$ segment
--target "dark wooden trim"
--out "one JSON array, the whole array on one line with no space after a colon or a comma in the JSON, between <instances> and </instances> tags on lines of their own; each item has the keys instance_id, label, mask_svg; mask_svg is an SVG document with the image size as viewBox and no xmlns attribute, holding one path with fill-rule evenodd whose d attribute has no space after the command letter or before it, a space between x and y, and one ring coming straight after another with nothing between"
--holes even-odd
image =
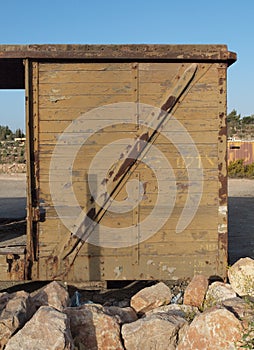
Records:
<instances>
[{"instance_id":1,"label":"dark wooden trim","mask_svg":"<svg viewBox=\"0 0 254 350\"><path fill-rule=\"evenodd\" d=\"M230 66L237 58L235 53L228 50L226 45L172 45L150 44L146 44L110 45L85 45L61 44L59 45L0 45L0 58L10 58L8 59L21 58L48 59L91 59L95 60L112 59L148 60L162 60L173 61L177 60L192 61L226 61Z\"/></svg>"}]
</instances>

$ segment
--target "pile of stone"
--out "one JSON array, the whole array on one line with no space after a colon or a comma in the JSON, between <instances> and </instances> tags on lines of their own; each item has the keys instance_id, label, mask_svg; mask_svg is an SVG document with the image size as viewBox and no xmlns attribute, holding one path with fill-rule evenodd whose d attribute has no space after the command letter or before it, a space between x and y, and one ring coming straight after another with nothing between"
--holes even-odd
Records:
<instances>
[{"instance_id":1,"label":"pile of stone","mask_svg":"<svg viewBox=\"0 0 254 350\"><path fill-rule=\"evenodd\" d=\"M66 288L57 282L52 282L40 289L30 294L24 291L0 294L0 349L12 350L21 349L27 350L80 349L92 350L103 349L149 350L155 349L200 350L239 349L244 348L253 349L254 327L254 259L244 258L235 263L228 271L229 283L217 281L210 283L204 275L198 275L193 278L185 290L181 303L179 298L173 295L170 288L164 282L159 282L149 287L142 289L130 298L128 307L122 304L112 306L97 304L88 301L78 306L71 306L71 301Z\"/></svg>"}]
</instances>

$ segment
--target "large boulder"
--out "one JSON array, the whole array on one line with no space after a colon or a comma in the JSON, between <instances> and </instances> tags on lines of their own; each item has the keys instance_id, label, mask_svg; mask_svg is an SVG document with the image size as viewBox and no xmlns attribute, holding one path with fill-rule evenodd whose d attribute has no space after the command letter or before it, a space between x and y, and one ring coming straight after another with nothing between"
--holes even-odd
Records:
<instances>
[{"instance_id":1,"label":"large boulder","mask_svg":"<svg viewBox=\"0 0 254 350\"><path fill-rule=\"evenodd\" d=\"M107 306L109 307L104 307L105 312L109 315L112 316L116 317L116 318L120 324L129 323L136 321L138 318L136 312L130 307L126 307L122 308L117 306Z\"/></svg>"},{"instance_id":2,"label":"large boulder","mask_svg":"<svg viewBox=\"0 0 254 350\"><path fill-rule=\"evenodd\" d=\"M51 306L60 311L61 311L68 306L69 302L69 295L66 289L59 283L55 281L53 281L42 288L38 290L31 294L31 297L33 305L37 310L40 306Z\"/></svg>"},{"instance_id":3,"label":"large boulder","mask_svg":"<svg viewBox=\"0 0 254 350\"><path fill-rule=\"evenodd\" d=\"M242 324L231 312L224 308L220 307L214 307L209 309L195 318L186 330L179 343L177 350L204 350L202 349L211 350L230 350L237 349L236 344L242 339Z\"/></svg>"},{"instance_id":4,"label":"large boulder","mask_svg":"<svg viewBox=\"0 0 254 350\"><path fill-rule=\"evenodd\" d=\"M126 350L139 350L143 349L148 350L158 349L163 350L171 350L175 349L177 341L178 333L179 329L184 326L187 322L181 317L176 315L164 313L155 313L140 319L136 321L122 326L122 337L124 341L124 345Z\"/></svg>"},{"instance_id":5,"label":"large boulder","mask_svg":"<svg viewBox=\"0 0 254 350\"><path fill-rule=\"evenodd\" d=\"M254 303L250 301L242 299L239 297L234 297L236 298L227 299L223 301L222 300L222 305L234 314L238 319L242 320L246 323L250 322L254 322Z\"/></svg>"},{"instance_id":6,"label":"large boulder","mask_svg":"<svg viewBox=\"0 0 254 350\"><path fill-rule=\"evenodd\" d=\"M162 282L160 282L155 285L142 289L131 298L131 307L138 313L145 313L148 311L160 306L169 304L171 300L172 296L171 290L170 289L167 285Z\"/></svg>"},{"instance_id":7,"label":"large boulder","mask_svg":"<svg viewBox=\"0 0 254 350\"><path fill-rule=\"evenodd\" d=\"M206 294L205 300L204 304L205 308L214 306L215 305L222 302L222 301L236 297L236 294L230 284L228 284L221 282L215 282L210 285Z\"/></svg>"},{"instance_id":8,"label":"large boulder","mask_svg":"<svg viewBox=\"0 0 254 350\"><path fill-rule=\"evenodd\" d=\"M196 307L190 305L178 304L171 304L167 305L161 306L160 307L153 309L147 312L144 316L148 316L152 314L159 313L161 313L174 314L182 317L188 321L192 321L195 316L200 313L199 309Z\"/></svg>"},{"instance_id":9,"label":"large boulder","mask_svg":"<svg viewBox=\"0 0 254 350\"><path fill-rule=\"evenodd\" d=\"M5 345L8 341L14 332L21 328L25 323L32 315L32 307L30 298L28 293L24 291L19 291L11 294L5 293L1 294L0 299L0 349L3 349Z\"/></svg>"},{"instance_id":10,"label":"large boulder","mask_svg":"<svg viewBox=\"0 0 254 350\"><path fill-rule=\"evenodd\" d=\"M243 296L248 295L254 297L254 260L248 257L244 258L242 258L229 268L228 273L228 277L231 285L234 290L238 295Z\"/></svg>"},{"instance_id":11,"label":"large boulder","mask_svg":"<svg viewBox=\"0 0 254 350\"><path fill-rule=\"evenodd\" d=\"M69 307L64 310L70 321L71 332L74 339L74 344L81 349L98 350L123 350L123 348L120 337L120 326L116 318L105 313L104 309L101 305L91 304L86 304L79 307Z\"/></svg>"},{"instance_id":12,"label":"large boulder","mask_svg":"<svg viewBox=\"0 0 254 350\"><path fill-rule=\"evenodd\" d=\"M73 350L74 348L73 340L70 332L69 321L65 314L49 306L42 306L26 324L23 328L12 337L7 344L5 350L50 350Z\"/></svg>"},{"instance_id":13,"label":"large boulder","mask_svg":"<svg viewBox=\"0 0 254 350\"><path fill-rule=\"evenodd\" d=\"M208 279L203 275L195 275L187 287L184 294L184 304L187 305L195 306L196 307L201 308L203 304L205 295L208 287Z\"/></svg>"}]
</instances>

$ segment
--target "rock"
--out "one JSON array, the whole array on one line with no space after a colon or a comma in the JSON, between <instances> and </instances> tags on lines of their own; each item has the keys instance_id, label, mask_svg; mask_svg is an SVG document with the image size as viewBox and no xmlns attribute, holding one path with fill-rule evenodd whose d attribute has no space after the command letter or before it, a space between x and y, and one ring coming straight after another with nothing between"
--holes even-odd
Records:
<instances>
[{"instance_id":1,"label":"rock","mask_svg":"<svg viewBox=\"0 0 254 350\"><path fill-rule=\"evenodd\" d=\"M254 304L250 302L248 302L244 300L239 297L234 297L236 298L233 298L222 301L222 305L231 312L238 318L247 322L254 322Z\"/></svg>"},{"instance_id":2,"label":"rock","mask_svg":"<svg viewBox=\"0 0 254 350\"><path fill-rule=\"evenodd\" d=\"M228 277L231 285L234 290L237 294L241 296L248 295L254 297L254 260L248 257L244 258L242 258L229 268L228 273Z\"/></svg>"},{"instance_id":3,"label":"rock","mask_svg":"<svg viewBox=\"0 0 254 350\"><path fill-rule=\"evenodd\" d=\"M25 323L32 315L31 301L29 294L24 291L20 291L10 294L6 293L2 294L0 298L0 349L2 349L7 342L15 331L22 327Z\"/></svg>"},{"instance_id":4,"label":"rock","mask_svg":"<svg viewBox=\"0 0 254 350\"><path fill-rule=\"evenodd\" d=\"M73 340L70 332L69 321L65 314L49 306L42 306L26 324L23 328L10 339L6 346L5 350L42 350L73 350L74 348Z\"/></svg>"},{"instance_id":5,"label":"rock","mask_svg":"<svg viewBox=\"0 0 254 350\"><path fill-rule=\"evenodd\" d=\"M123 299L125 300L118 301L116 306L121 307L119 308L129 307L130 303L130 300L128 299Z\"/></svg>"},{"instance_id":6,"label":"rock","mask_svg":"<svg viewBox=\"0 0 254 350\"><path fill-rule=\"evenodd\" d=\"M167 350L175 349L177 341L177 336L179 329L187 323L182 317L174 315L169 315L165 313L157 313L140 319L132 323L122 325L122 337L124 341L124 345L126 350L139 350L143 349L148 350L152 349Z\"/></svg>"},{"instance_id":7,"label":"rock","mask_svg":"<svg viewBox=\"0 0 254 350\"><path fill-rule=\"evenodd\" d=\"M186 334L189 327L189 325L187 322L184 326L183 324L183 327L180 328L178 332L178 343L179 345L185 336L185 334Z\"/></svg>"},{"instance_id":8,"label":"rock","mask_svg":"<svg viewBox=\"0 0 254 350\"><path fill-rule=\"evenodd\" d=\"M210 285L206 294L204 306L205 306L205 308L213 306L227 299L235 298L236 294L230 284L226 284L222 282L215 282Z\"/></svg>"},{"instance_id":9,"label":"rock","mask_svg":"<svg viewBox=\"0 0 254 350\"><path fill-rule=\"evenodd\" d=\"M10 294L6 292L2 292L4 293L0 293L0 312L2 312L2 311L5 307L8 300L11 299L11 294Z\"/></svg>"},{"instance_id":10,"label":"rock","mask_svg":"<svg viewBox=\"0 0 254 350\"><path fill-rule=\"evenodd\" d=\"M41 306L51 306L60 311L61 311L68 306L69 302L69 295L65 288L61 286L58 282L54 281L44 287L38 290L31 294L32 302L35 308L37 309Z\"/></svg>"},{"instance_id":11,"label":"rock","mask_svg":"<svg viewBox=\"0 0 254 350\"><path fill-rule=\"evenodd\" d=\"M154 308L164 305L169 304L172 297L172 294L169 287L168 287L162 282L159 283L150 287L145 288L141 290L137 293L131 298L131 307L138 313L144 313Z\"/></svg>"},{"instance_id":12,"label":"rock","mask_svg":"<svg viewBox=\"0 0 254 350\"><path fill-rule=\"evenodd\" d=\"M111 306L107 307L104 307L105 312L109 315L111 316L115 316L120 324L130 323L136 321L138 318L136 312L130 307L121 308L116 306Z\"/></svg>"},{"instance_id":13,"label":"rock","mask_svg":"<svg viewBox=\"0 0 254 350\"><path fill-rule=\"evenodd\" d=\"M67 308L64 310L70 321L71 332L74 339L74 344L77 346L83 346L84 349L95 350L107 350L111 349L118 350L123 350L123 348L120 337L120 326L118 323L116 318L109 315L105 313L104 308L95 304L86 304L76 308Z\"/></svg>"},{"instance_id":14,"label":"rock","mask_svg":"<svg viewBox=\"0 0 254 350\"><path fill-rule=\"evenodd\" d=\"M218 306L211 308L196 317L185 331L184 335L182 336L178 346L177 345L177 350L197 350L201 349L212 350L238 349L234 346L242 337L242 327L241 323L231 312L224 308Z\"/></svg>"},{"instance_id":15,"label":"rock","mask_svg":"<svg viewBox=\"0 0 254 350\"><path fill-rule=\"evenodd\" d=\"M183 303L186 305L190 305L195 306L199 308L201 308L203 304L205 295L208 287L208 280L205 276L201 275L195 275L187 287L184 294L184 299Z\"/></svg>"},{"instance_id":16,"label":"rock","mask_svg":"<svg viewBox=\"0 0 254 350\"><path fill-rule=\"evenodd\" d=\"M187 320L188 321L192 321L195 316L200 313L199 309L196 307L195 307L188 305L180 304L182 305L176 304L168 304L170 305L165 305L154 309L147 312L144 316L146 317L152 314L157 313L165 313L177 315Z\"/></svg>"}]
</instances>

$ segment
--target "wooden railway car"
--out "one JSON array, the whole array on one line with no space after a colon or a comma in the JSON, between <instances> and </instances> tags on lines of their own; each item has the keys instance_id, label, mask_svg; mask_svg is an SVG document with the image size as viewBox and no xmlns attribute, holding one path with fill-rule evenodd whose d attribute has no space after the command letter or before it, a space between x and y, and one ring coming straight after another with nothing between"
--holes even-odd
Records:
<instances>
[{"instance_id":1,"label":"wooden railway car","mask_svg":"<svg viewBox=\"0 0 254 350\"><path fill-rule=\"evenodd\" d=\"M1 235L0 260L0 280L50 280L57 279L72 282L122 280L148 280L152 279L173 280L190 277L196 274L226 276L227 258L227 184L226 85L227 69L236 59L236 54L229 52L226 45L0 45L0 88L5 89L25 89L26 103L27 173L27 194L26 243L7 244Z\"/></svg>"}]
</instances>

